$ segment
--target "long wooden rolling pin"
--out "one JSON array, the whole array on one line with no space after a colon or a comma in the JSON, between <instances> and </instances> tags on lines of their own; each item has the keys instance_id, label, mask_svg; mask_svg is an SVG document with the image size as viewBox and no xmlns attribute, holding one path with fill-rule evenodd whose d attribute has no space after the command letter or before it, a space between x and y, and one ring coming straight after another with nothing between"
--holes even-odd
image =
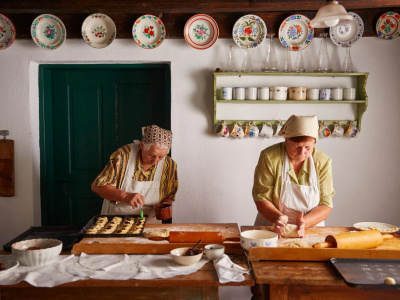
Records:
<instances>
[{"instance_id":1,"label":"long wooden rolling pin","mask_svg":"<svg viewBox=\"0 0 400 300\"><path fill-rule=\"evenodd\" d=\"M382 245L384 240L387 240L393 238L393 235L389 234L382 234L377 230L369 230L367 231L350 232L334 235L329 235L325 238L325 242L316 243L312 246L315 248L327 248L350 249L365 249L374 248Z\"/></svg>"}]
</instances>

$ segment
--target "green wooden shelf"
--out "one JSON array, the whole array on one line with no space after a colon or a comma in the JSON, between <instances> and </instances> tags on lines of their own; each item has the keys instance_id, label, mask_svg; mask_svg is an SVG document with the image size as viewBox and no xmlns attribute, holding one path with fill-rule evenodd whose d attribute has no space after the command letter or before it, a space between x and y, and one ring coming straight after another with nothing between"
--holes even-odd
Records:
<instances>
[{"instance_id":1,"label":"green wooden shelf","mask_svg":"<svg viewBox=\"0 0 400 300\"><path fill-rule=\"evenodd\" d=\"M330 125L337 123L341 125L347 125L351 122L355 122L361 132L361 122L368 105L368 97L366 93L366 84L369 73L275 73L253 72L248 73L242 72L214 72L214 125L221 123L223 121L228 125L232 125L236 122L240 122L243 126L249 121L253 121L258 125L268 122L274 125L278 124L280 120L276 120L234 119L217 119L217 109L223 109L225 104L242 105L244 108L254 104L265 105L269 109L273 108L275 104L288 105L300 105L298 104L314 105L318 108L322 105L356 105L357 108L355 113L354 120L345 120L341 119L329 120L323 119L325 124ZM326 82L330 82L330 78L348 78L352 85L356 90L357 100L306 100L302 101L288 100L220 100L219 96L219 88L223 86L249 86L248 82L242 85L245 80L252 77L258 79L265 77L266 86L274 86L268 85L271 78L276 81L280 82L282 86L308 86L304 83L312 79L315 82L321 82L321 87ZM298 82L303 82L303 85L297 85ZM221 85L221 79L224 85Z\"/></svg>"}]
</instances>

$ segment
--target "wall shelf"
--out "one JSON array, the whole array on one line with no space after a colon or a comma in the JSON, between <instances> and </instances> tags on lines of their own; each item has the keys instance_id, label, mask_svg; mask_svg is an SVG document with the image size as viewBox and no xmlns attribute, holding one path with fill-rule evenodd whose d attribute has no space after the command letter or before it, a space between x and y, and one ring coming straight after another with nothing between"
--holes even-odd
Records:
<instances>
[{"instance_id":1,"label":"wall shelf","mask_svg":"<svg viewBox=\"0 0 400 300\"><path fill-rule=\"evenodd\" d=\"M363 115L367 108L368 104L368 97L366 93L366 84L369 73L274 73L252 72L248 73L234 72L214 72L214 125L224 121L228 125L232 125L236 122L240 122L243 126L252 121L259 125L268 122L274 125L285 120L292 114L305 115L317 115L319 120L328 125L332 125L337 122L341 125L347 125L351 122L355 122L359 130L361 130L361 122ZM284 86L289 87L304 86L308 88L331 88L335 87L350 88L356 88L356 100L306 100L302 101L288 100L221 100L220 93L220 88L227 87L241 87Z\"/></svg>"}]
</instances>

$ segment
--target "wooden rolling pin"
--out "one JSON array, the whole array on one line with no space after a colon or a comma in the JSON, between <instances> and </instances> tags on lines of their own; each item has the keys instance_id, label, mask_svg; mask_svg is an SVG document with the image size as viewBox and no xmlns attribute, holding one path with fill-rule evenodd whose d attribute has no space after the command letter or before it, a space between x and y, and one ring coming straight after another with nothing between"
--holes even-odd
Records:
<instances>
[{"instance_id":1,"label":"wooden rolling pin","mask_svg":"<svg viewBox=\"0 0 400 300\"><path fill-rule=\"evenodd\" d=\"M223 243L224 239L222 232L206 232L186 231L169 231L169 237L150 237L147 239L158 241L163 240L167 240L171 243L195 243L201 239L203 243L213 243L218 244Z\"/></svg>"},{"instance_id":2,"label":"wooden rolling pin","mask_svg":"<svg viewBox=\"0 0 400 300\"><path fill-rule=\"evenodd\" d=\"M327 248L350 249L365 249L374 248L382 245L384 240L387 240L393 238L393 235L389 234L382 234L377 230L368 230L366 231L350 232L334 235L329 235L325 238L325 242L316 243L312 246L315 248Z\"/></svg>"}]
</instances>

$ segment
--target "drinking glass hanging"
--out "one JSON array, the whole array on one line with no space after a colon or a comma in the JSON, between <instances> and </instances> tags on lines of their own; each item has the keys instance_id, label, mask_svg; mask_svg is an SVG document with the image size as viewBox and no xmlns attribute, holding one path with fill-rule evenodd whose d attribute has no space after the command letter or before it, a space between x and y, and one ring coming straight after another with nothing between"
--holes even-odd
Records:
<instances>
[{"instance_id":1,"label":"drinking glass hanging","mask_svg":"<svg viewBox=\"0 0 400 300\"><path fill-rule=\"evenodd\" d=\"M273 33L271 34L267 34L267 40L266 38L267 43L267 47L264 59L261 67L261 71L264 72L278 72L279 70L278 62L273 43L273 38L274 34Z\"/></svg>"},{"instance_id":2,"label":"drinking glass hanging","mask_svg":"<svg viewBox=\"0 0 400 300\"><path fill-rule=\"evenodd\" d=\"M252 63L250 53L250 47L248 47L245 51L244 57L242 65L241 72L251 72L253 67L252 68Z\"/></svg>"},{"instance_id":3,"label":"drinking glass hanging","mask_svg":"<svg viewBox=\"0 0 400 300\"><path fill-rule=\"evenodd\" d=\"M351 51L351 46L344 46L346 53L346 55L342 65L342 72L349 73L353 72L354 70L354 69L351 56L350 49Z\"/></svg>"},{"instance_id":4,"label":"drinking glass hanging","mask_svg":"<svg viewBox=\"0 0 400 300\"><path fill-rule=\"evenodd\" d=\"M234 50L233 46L230 46L228 57L228 59L226 67L226 71L229 72L236 72L237 70L236 64L236 60L234 54Z\"/></svg>"},{"instance_id":5,"label":"drinking glass hanging","mask_svg":"<svg viewBox=\"0 0 400 300\"><path fill-rule=\"evenodd\" d=\"M285 51L286 51L286 53L284 61L282 67L282 72L291 72L292 70L292 65L290 55L290 47L288 46Z\"/></svg>"},{"instance_id":6,"label":"drinking glass hanging","mask_svg":"<svg viewBox=\"0 0 400 300\"><path fill-rule=\"evenodd\" d=\"M302 52L303 52L300 44L296 46L297 52L296 57L294 65L294 72L301 73L305 72L305 66L303 57Z\"/></svg>"},{"instance_id":7,"label":"drinking glass hanging","mask_svg":"<svg viewBox=\"0 0 400 300\"><path fill-rule=\"evenodd\" d=\"M332 69L330 60L327 49L327 38L328 34L326 33L322 33L319 35L321 38L321 42L320 46L319 53L315 62L314 68L314 72L325 73L332 72Z\"/></svg>"}]
</instances>

